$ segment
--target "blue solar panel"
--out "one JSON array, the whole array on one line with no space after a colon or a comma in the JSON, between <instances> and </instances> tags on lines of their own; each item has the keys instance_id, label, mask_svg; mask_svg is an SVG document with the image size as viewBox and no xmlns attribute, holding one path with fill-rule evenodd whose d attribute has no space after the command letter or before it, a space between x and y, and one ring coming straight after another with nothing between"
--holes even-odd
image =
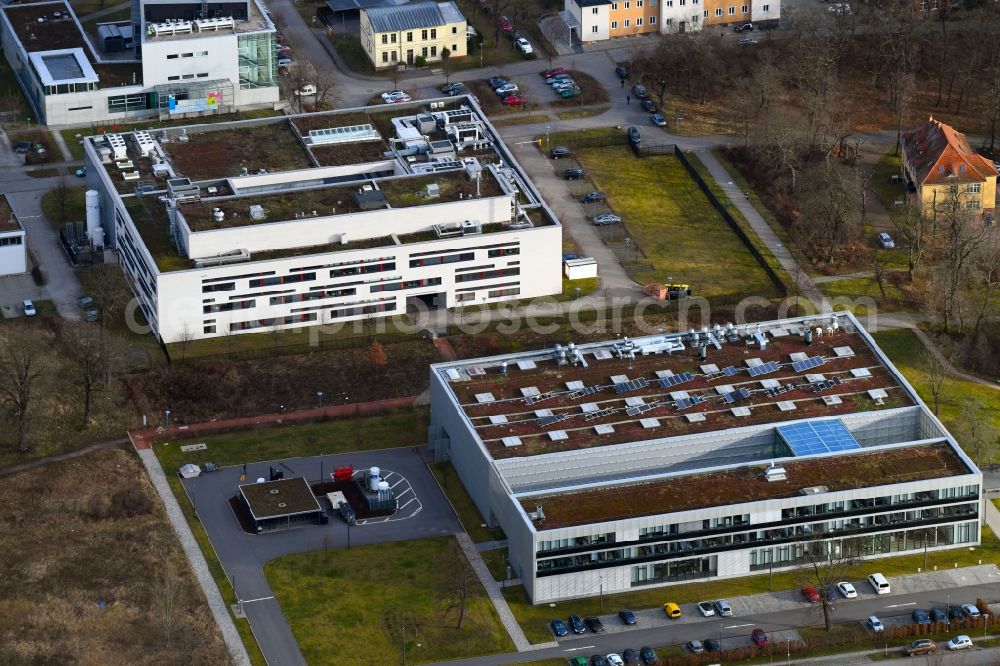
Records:
<instances>
[{"instance_id":1,"label":"blue solar panel","mask_svg":"<svg viewBox=\"0 0 1000 666\"><path fill-rule=\"evenodd\" d=\"M727 366L720 371L722 375L726 377L730 377L735 375L739 373L739 369L733 366Z\"/></svg>"},{"instance_id":2,"label":"blue solar panel","mask_svg":"<svg viewBox=\"0 0 1000 666\"><path fill-rule=\"evenodd\" d=\"M661 388L667 388L693 380L693 374L689 372L678 374L660 379L659 381Z\"/></svg>"},{"instance_id":3,"label":"blue solar panel","mask_svg":"<svg viewBox=\"0 0 1000 666\"><path fill-rule=\"evenodd\" d=\"M749 375L752 377L756 377L774 372L780 368L780 364L773 361L749 368Z\"/></svg>"},{"instance_id":4,"label":"blue solar panel","mask_svg":"<svg viewBox=\"0 0 1000 666\"><path fill-rule=\"evenodd\" d=\"M808 357L808 358L792 363L792 369L796 372L802 372L819 366L826 362L823 357Z\"/></svg>"},{"instance_id":5,"label":"blue solar panel","mask_svg":"<svg viewBox=\"0 0 1000 666\"><path fill-rule=\"evenodd\" d=\"M778 427L776 431L795 456L808 456L859 449L861 447L842 422L835 420L826 420L807 421Z\"/></svg>"}]
</instances>

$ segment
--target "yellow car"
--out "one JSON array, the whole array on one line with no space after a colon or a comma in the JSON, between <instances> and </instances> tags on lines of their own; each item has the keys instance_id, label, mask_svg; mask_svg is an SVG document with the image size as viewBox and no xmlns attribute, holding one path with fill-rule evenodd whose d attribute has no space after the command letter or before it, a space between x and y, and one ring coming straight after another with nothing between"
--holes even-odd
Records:
<instances>
[{"instance_id":1,"label":"yellow car","mask_svg":"<svg viewBox=\"0 0 1000 666\"><path fill-rule=\"evenodd\" d=\"M671 619L677 619L681 617L682 613L680 607L676 603L672 602L668 602L664 604L664 609L667 615Z\"/></svg>"}]
</instances>

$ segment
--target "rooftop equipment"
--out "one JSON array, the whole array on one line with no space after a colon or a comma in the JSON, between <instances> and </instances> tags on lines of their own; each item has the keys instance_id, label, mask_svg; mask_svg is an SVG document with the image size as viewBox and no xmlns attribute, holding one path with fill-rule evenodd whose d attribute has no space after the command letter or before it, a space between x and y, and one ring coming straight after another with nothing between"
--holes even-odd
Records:
<instances>
[{"instance_id":1,"label":"rooftop equipment","mask_svg":"<svg viewBox=\"0 0 1000 666\"><path fill-rule=\"evenodd\" d=\"M782 467L777 467L773 465L765 470L765 480L768 482L787 481L787 475L786 470Z\"/></svg>"}]
</instances>

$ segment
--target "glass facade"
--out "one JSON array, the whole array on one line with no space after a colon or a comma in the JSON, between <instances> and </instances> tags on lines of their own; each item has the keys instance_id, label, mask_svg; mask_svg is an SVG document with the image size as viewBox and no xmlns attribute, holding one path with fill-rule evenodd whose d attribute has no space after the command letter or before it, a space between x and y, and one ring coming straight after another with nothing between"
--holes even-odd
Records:
<instances>
[{"instance_id":1,"label":"glass facade","mask_svg":"<svg viewBox=\"0 0 1000 666\"><path fill-rule=\"evenodd\" d=\"M238 47L240 88L244 90L277 86L277 62L275 33L270 32L245 34L238 36Z\"/></svg>"}]
</instances>

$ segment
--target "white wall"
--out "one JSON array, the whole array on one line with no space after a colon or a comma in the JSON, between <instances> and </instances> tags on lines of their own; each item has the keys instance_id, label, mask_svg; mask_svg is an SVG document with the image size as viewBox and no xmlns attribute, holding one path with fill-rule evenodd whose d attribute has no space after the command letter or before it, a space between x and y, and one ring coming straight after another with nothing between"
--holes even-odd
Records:
<instances>
[{"instance_id":1,"label":"white wall","mask_svg":"<svg viewBox=\"0 0 1000 666\"><path fill-rule=\"evenodd\" d=\"M609 39L610 13L610 5L601 5L594 7L581 7L573 0L565 0L564 9L572 14L580 25L578 38L584 42L602 41Z\"/></svg>"},{"instance_id":2,"label":"white wall","mask_svg":"<svg viewBox=\"0 0 1000 666\"><path fill-rule=\"evenodd\" d=\"M295 184L299 186L303 183L303 174L308 174L310 180L316 180L318 185L325 178L340 178L390 170L399 174L398 163L393 158L380 161L336 166L312 168L271 173L261 175L255 174L230 178L230 184L235 194L239 194L258 188L266 187L273 189L283 184Z\"/></svg>"},{"instance_id":3,"label":"white wall","mask_svg":"<svg viewBox=\"0 0 1000 666\"><path fill-rule=\"evenodd\" d=\"M0 238L20 238L20 244L12 245L0 245L0 275L4 275L19 274L27 272L26 236L24 230L14 232L0 233Z\"/></svg>"},{"instance_id":4,"label":"white wall","mask_svg":"<svg viewBox=\"0 0 1000 666\"><path fill-rule=\"evenodd\" d=\"M177 39L154 38L145 40L142 45L143 81L147 87L169 83L178 84L197 82L197 73L209 73L203 80L228 79L233 82L235 87L239 88L239 76L237 42L237 35L231 32L221 31L217 34ZM186 74L196 75L194 79L171 81L167 79L171 76L182 76ZM167 56L177 54L178 58L168 59ZM188 53L194 54L190 57L181 57Z\"/></svg>"},{"instance_id":5,"label":"white wall","mask_svg":"<svg viewBox=\"0 0 1000 666\"><path fill-rule=\"evenodd\" d=\"M673 7L667 7L667 0L658 0L660 8L659 25L659 31L663 34L679 34L681 21L685 24L685 33L699 31L702 27L703 17L703 7L701 3L692 4L692 0L688 0L684 6L680 5L680 0L673 0Z\"/></svg>"},{"instance_id":6,"label":"white wall","mask_svg":"<svg viewBox=\"0 0 1000 666\"><path fill-rule=\"evenodd\" d=\"M753 23L771 20L776 20L780 18L781 0L754 0L751 4L751 20Z\"/></svg>"}]
</instances>

